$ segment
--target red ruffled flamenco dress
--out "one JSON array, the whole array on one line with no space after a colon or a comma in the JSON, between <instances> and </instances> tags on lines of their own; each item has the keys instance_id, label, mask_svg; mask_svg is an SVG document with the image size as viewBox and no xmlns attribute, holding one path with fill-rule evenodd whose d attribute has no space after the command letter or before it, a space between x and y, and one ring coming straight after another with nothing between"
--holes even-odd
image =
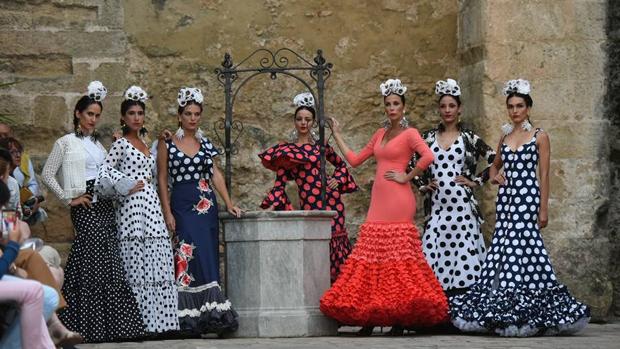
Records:
<instances>
[{"instance_id":1,"label":"red ruffled flamenco dress","mask_svg":"<svg viewBox=\"0 0 620 349\"><path fill-rule=\"evenodd\" d=\"M298 188L301 210L320 210L324 207L320 199L320 194L322 186L320 174L320 150L318 144L305 144L283 143L272 147L259 154L262 164L267 168L276 172L277 176L273 187L261 204L261 208L265 209L274 206L274 210L294 210L285 192L286 182L294 180ZM358 187L348 170L345 162L338 156L330 145L326 145L325 150L326 160L335 167L332 177L338 181L337 189L326 188L327 205L324 209L338 212L332 221L332 235L330 245L330 276L332 284L336 279L341 266L351 251L351 245L345 227L345 209L341 198L343 194L356 191Z\"/></svg>"},{"instance_id":2,"label":"red ruffled flamenco dress","mask_svg":"<svg viewBox=\"0 0 620 349\"><path fill-rule=\"evenodd\" d=\"M320 308L323 313L345 325L368 326L385 326L428 327L448 321L448 303L441 286L424 257L418 232L412 220L415 215L415 198L409 183L402 184L383 178L387 170L405 172L409 160L416 151L422 157L416 166L424 170L433 162L433 155L415 128L409 128L385 144L381 145L385 129L379 129L359 155L352 152L345 154L347 161L355 168L374 154L377 164L374 184L372 189L370 206L365 223L361 226L354 249L342 268L337 280L321 299Z\"/></svg>"}]
</instances>

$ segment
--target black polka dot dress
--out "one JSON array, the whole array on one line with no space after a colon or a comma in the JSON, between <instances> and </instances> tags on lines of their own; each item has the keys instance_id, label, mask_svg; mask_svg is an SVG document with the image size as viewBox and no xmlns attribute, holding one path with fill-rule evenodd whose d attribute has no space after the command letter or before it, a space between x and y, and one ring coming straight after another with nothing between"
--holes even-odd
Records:
<instances>
[{"instance_id":1,"label":"black polka dot dress","mask_svg":"<svg viewBox=\"0 0 620 349\"><path fill-rule=\"evenodd\" d=\"M499 188L496 204L496 223L494 236L482 269L480 281L472 286L468 292L451 298L451 314L454 325L464 331L477 332L493 332L503 336L523 336L565 334L577 332L586 325L590 317L589 307L572 297L566 287L558 282L543 242L538 224L538 214L540 206L540 192L536 173L539 157L536 139L537 130L531 140L514 151L505 144L501 145L501 154L506 183Z\"/></svg>"},{"instance_id":2,"label":"black polka dot dress","mask_svg":"<svg viewBox=\"0 0 620 349\"><path fill-rule=\"evenodd\" d=\"M437 140L430 147L435 157L435 161L431 167L432 179L437 181L438 189L433 192L431 198L431 216L427 222L422 240L423 252L444 290L462 289L467 288L477 281L485 255L484 239L481 233L478 220L473 213L469 199L471 188L455 183L455 177L461 174L464 166L465 152L463 139L460 135L448 149L441 148Z\"/></svg>"},{"instance_id":3,"label":"black polka dot dress","mask_svg":"<svg viewBox=\"0 0 620 349\"><path fill-rule=\"evenodd\" d=\"M89 207L76 206L71 208L71 218L76 232L65 270L65 278L62 290L68 304L58 315L66 327L81 334L87 342L105 342L125 340L144 336L144 326L137 302L126 280L119 249L114 206L111 201L100 198ZM93 195L94 179L87 182L87 193Z\"/></svg>"},{"instance_id":4,"label":"black polka dot dress","mask_svg":"<svg viewBox=\"0 0 620 349\"><path fill-rule=\"evenodd\" d=\"M106 196L115 196L119 202L116 211L121 256L126 273L127 279L139 304L143 322L147 332L156 333L179 329L177 313L177 293L174 278L172 247L164 221L158 196L152 182L155 165L155 160L152 155L148 156L138 150L124 137L113 143L104 164L100 170L96 186L99 193ZM139 179L145 183L144 189L127 196L130 189L134 187Z\"/></svg>"}]
</instances>

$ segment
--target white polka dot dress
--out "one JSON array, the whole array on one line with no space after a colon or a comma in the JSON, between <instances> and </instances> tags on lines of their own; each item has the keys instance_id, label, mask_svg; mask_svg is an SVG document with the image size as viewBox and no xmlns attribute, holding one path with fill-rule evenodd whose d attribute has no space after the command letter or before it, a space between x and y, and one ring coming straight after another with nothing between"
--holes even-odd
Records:
<instances>
[{"instance_id":1,"label":"white polka dot dress","mask_svg":"<svg viewBox=\"0 0 620 349\"><path fill-rule=\"evenodd\" d=\"M121 254L127 278L140 307L144 324L147 332L158 333L178 329L177 305L177 292L174 279L172 248L161 210L160 201L152 183L155 166L155 160L152 155L147 156L122 137L113 144L99 173L97 185L97 190L104 195L116 195L119 202L116 213L118 228ZM127 195L130 189L134 187L138 179L145 182L144 189L131 195Z\"/></svg>"},{"instance_id":2,"label":"white polka dot dress","mask_svg":"<svg viewBox=\"0 0 620 349\"><path fill-rule=\"evenodd\" d=\"M445 150L440 147L437 139L431 146L436 161L431 166L432 179L437 181L439 187L431 194L431 215L425 227L425 232L422 239L423 251L428 262L445 291L467 288L478 280L485 253L484 241L479 228L478 220L472 212L472 207L469 201L470 188L466 186L457 184L453 179L461 174L464 165L465 151L463 139L460 135L449 148Z\"/></svg>"},{"instance_id":3,"label":"white polka dot dress","mask_svg":"<svg viewBox=\"0 0 620 349\"><path fill-rule=\"evenodd\" d=\"M470 292L451 298L451 313L455 326L465 331L483 332L488 331L497 333L504 336L518 336L547 335L576 332L585 326L589 320L590 314L589 308L572 297L565 286L557 281L541 236L538 224L538 214L540 206L540 192L536 173L539 157L535 134L530 141L514 151L504 144L500 147L506 183L499 188L496 204L496 223L494 236L484 263L480 281L471 287Z\"/></svg>"}]
</instances>

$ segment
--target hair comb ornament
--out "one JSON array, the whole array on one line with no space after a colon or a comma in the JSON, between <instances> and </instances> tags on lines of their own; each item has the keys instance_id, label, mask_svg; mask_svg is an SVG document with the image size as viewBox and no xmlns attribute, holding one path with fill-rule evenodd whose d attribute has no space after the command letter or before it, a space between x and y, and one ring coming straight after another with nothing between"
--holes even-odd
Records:
<instances>
[{"instance_id":1,"label":"hair comb ornament","mask_svg":"<svg viewBox=\"0 0 620 349\"><path fill-rule=\"evenodd\" d=\"M90 82L87 88L87 95L92 99L98 102L100 102L104 100L107 94L107 90L104 86L100 81L94 81Z\"/></svg>"},{"instance_id":2,"label":"hair comb ornament","mask_svg":"<svg viewBox=\"0 0 620 349\"><path fill-rule=\"evenodd\" d=\"M387 96L391 94L396 94L400 96L403 96L407 90L407 87L403 85L399 79L388 79L388 80L381 84L380 85L381 92L383 96Z\"/></svg>"},{"instance_id":3,"label":"hair comb ornament","mask_svg":"<svg viewBox=\"0 0 620 349\"><path fill-rule=\"evenodd\" d=\"M506 97L512 93L517 93L525 95L529 95L531 90L530 82L526 80L522 79L513 79L515 80L510 80L506 82L503 90L503 93Z\"/></svg>"},{"instance_id":4,"label":"hair comb ornament","mask_svg":"<svg viewBox=\"0 0 620 349\"><path fill-rule=\"evenodd\" d=\"M299 94L295 96L293 102L296 107L300 107L302 106L314 108L315 103L314 98L312 94L308 92L304 92Z\"/></svg>"},{"instance_id":5,"label":"hair comb ornament","mask_svg":"<svg viewBox=\"0 0 620 349\"><path fill-rule=\"evenodd\" d=\"M124 94L124 99L129 100L138 101L144 103L148 100L148 95L141 87L133 85L127 89Z\"/></svg>"},{"instance_id":6,"label":"hair comb ornament","mask_svg":"<svg viewBox=\"0 0 620 349\"><path fill-rule=\"evenodd\" d=\"M456 81L449 78L444 81L440 80L436 82L435 90L435 94L442 96L442 95L461 96L461 91L460 87Z\"/></svg>"},{"instance_id":7,"label":"hair comb ornament","mask_svg":"<svg viewBox=\"0 0 620 349\"><path fill-rule=\"evenodd\" d=\"M184 87L179 90L177 100L179 107L185 107L189 101L194 101L197 103L202 104L204 99L201 90L197 88L188 87Z\"/></svg>"}]
</instances>

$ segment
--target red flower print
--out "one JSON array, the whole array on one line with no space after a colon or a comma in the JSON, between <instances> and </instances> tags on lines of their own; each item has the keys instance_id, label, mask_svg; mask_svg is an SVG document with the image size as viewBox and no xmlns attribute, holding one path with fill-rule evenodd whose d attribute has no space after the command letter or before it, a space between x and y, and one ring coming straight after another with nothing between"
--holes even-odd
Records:
<instances>
[{"instance_id":1,"label":"red flower print","mask_svg":"<svg viewBox=\"0 0 620 349\"><path fill-rule=\"evenodd\" d=\"M207 199L208 198L201 197L200 202L199 200L198 204L194 205L194 210L198 211L198 214L204 214L208 212L212 205L213 204L211 200Z\"/></svg>"},{"instance_id":2,"label":"red flower print","mask_svg":"<svg viewBox=\"0 0 620 349\"><path fill-rule=\"evenodd\" d=\"M181 286L189 286L192 280L191 276L187 273L183 275L180 280L179 283Z\"/></svg>"},{"instance_id":3,"label":"red flower print","mask_svg":"<svg viewBox=\"0 0 620 349\"><path fill-rule=\"evenodd\" d=\"M199 181L197 189L201 190L199 191L202 192L210 192L211 190L210 188L207 180L203 178L202 177Z\"/></svg>"},{"instance_id":4,"label":"red flower print","mask_svg":"<svg viewBox=\"0 0 620 349\"><path fill-rule=\"evenodd\" d=\"M180 275L185 274L188 268L188 264L187 260L179 255L175 255L175 276L178 278Z\"/></svg>"},{"instance_id":5,"label":"red flower print","mask_svg":"<svg viewBox=\"0 0 620 349\"><path fill-rule=\"evenodd\" d=\"M179 249L181 253L187 257L192 257L193 255L193 250L195 247L189 244L185 243L181 245Z\"/></svg>"}]
</instances>

